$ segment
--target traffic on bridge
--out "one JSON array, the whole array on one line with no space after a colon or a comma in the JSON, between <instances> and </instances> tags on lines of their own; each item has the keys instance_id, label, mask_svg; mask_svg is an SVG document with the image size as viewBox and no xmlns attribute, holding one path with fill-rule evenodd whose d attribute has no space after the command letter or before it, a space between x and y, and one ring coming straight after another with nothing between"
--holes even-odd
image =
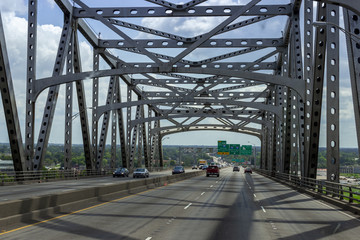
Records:
<instances>
[{"instance_id":1,"label":"traffic on bridge","mask_svg":"<svg viewBox=\"0 0 360 240\"><path fill-rule=\"evenodd\" d=\"M359 169L360 140L360 3L349 0L135 0L130 1L52 0L9 0L0 2L0 89L1 93L0 128L0 210L0 239L65 239L241 239L357 239L360 234L360 189L355 180L348 184L341 183L341 169ZM184 145L195 145L196 152L186 152ZM350 155L352 166L341 166ZM318 174L320 167L326 175L320 178ZM166 152L164 141L173 148Z\"/></svg>"}]
</instances>

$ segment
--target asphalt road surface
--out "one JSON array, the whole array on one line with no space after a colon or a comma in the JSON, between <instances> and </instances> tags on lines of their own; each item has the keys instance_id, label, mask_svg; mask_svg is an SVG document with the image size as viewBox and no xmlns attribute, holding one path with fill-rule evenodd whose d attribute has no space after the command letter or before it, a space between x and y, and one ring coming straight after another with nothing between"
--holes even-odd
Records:
<instances>
[{"instance_id":1,"label":"asphalt road surface","mask_svg":"<svg viewBox=\"0 0 360 240\"><path fill-rule=\"evenodd\" d=\"M144 240L167 239L211 239L239 239L243 240L252 239L256 240L271 239L325 239L348 240L360 238L360 220L353 216L338 210L326 204L299 193L273 181L256 174L245 174L241 172L232 172L231 168L221 170L220 178L200 176L105 203L69 214L65 214L50 220L29 225L0 234L0 239L140 239Z\"/></svg>"}]
</instances>

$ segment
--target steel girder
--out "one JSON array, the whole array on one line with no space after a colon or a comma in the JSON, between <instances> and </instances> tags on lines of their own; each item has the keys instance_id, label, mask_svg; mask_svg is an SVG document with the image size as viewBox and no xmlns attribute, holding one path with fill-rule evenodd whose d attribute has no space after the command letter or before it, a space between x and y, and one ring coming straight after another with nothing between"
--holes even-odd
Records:
<instances>
[{"instance_id":1,"label":"steel girder","mask_svg":"<svg viewBox=\"0 0 360 240\"><path fill-rule=\"evenodd\" d=\"M359 41L356 41L352 36L347 36L347 46L348 58L350 70L352 93L354 108L355 123L357 131L357 137L358 149L360 149L360 73L360 65L359 61L360 57L360 50ZM360 16L353 12L348 10L344 9L344 18L345 28L349 33L355 33L360 27Z\"/></svg>"},{"instance_id":2,"label":"steel girder","mask_svg":"<svg viewBox=\"0 0 360 240\"><path fill-rule=\"evenodd\" d=\"M14 90L12 80L10 68L6 47L3 24L1 18L1 12L0 15L0 89L2 100L4 110L10 145L14 168L17 171L25 171L26 169L24 153L19 121L17 110Z\"/></svg>"},{"instance_id":3,"label":"steel girder","mask_svg":"<svg viewBox=\"0 0 360 240\"><path fill-rule=\"evenodd\" d=\"M33 1L29 0L28 3L28 28L27 51L27 61L26 84L26 105L25 144L26 170L33 170L34 142L35 116L35 101L33 101L33 91L34 85L36 78L36 65L37 35L37 14L38 16L37 7L38 1L36 0ZM29 4L32 2L34 4Z\"/></svg>"},{"instance_id":4,"label":"steel girder","mask_svg":"<svg viewBox=\"0 0 360 240\"><path fill-rule=\"evenodd\" d=\"M282 76L277 76L251 72L243 71L224 70L196 67L192 68L184 67L173 67L172 69L165 71L168 72L192 74L204 74L226 76L233 77L244 78L269 84L281 85L289 87L293 89L302 97L304 97L304 82L300 81L293 81L293 79ZM34 89L33 100L36 100L36 97L44 90L49 87L71 82L76 81L97 77L95 78L110 76L131 74L154 73L162 73L166 72L157 67L133 68L124 68L113 69L105 70L93 71L85 72L77 74L76 73L71 76L57 76L46 78L38 79L34 85Z\"/></svg>"},{"instance_id":5,"label":"steel girder","mask_svg":"<svg viewBox=\"0 0 360 240\"><path fill-rule=\"evenodd\" d=\"M151 132L152 135L159 133L163 136L164 136L180 132L193 131L203 130L224 131L228 131L247 134L259 137L264 133L260 130L262 129L248 128L247 127L239 128L229 126L225 126L218 124L197 124L195 125L184 125L180 127L173 126L154 128Z\"/></svg>"},{"instance_id":6,"label":"steel girder","mask_svg":"<svg viewBox=\"0 0 360 240\"><path fill-rule=\"evenodd\" d=\"M119 127L122 166L132 167L136 147L143 152L146 166L151 166L157 155L162 166L161 140L164 135L181 131L213 129L217 127L200 123L209 117L216 118L226 131L235 131L260 136L262 145L261 168L297 174L300 169L302 176L315 177L316 173L319 142L323 86L325 75L327 79L327 118L328 180L337 181L339 164L339 74L338 37L339 6L344 7L345 29L354 35L358 34L359 6L354 1L342 0L332 0L322 1L318 8L317 20L330 26L316 28L315 43L313 32L313 0L294 0L285 5L262 5L260 0L249 1L244 5L218 6L205 6L201 0L180 4L163 1L147 0L152 6L145 7L90 7L80 0L75 0L75 7L67 0L55 0L64 13L65 18L62 35L52 77L37 80L35 72L37 33L37 0L30 0L29 13L25 143L26 169L40 169L45 153L55 109L59 86L66 83L66 109L65 146L66 166L70 168L71 154L72 82L76 83L86 159L87 168L101 168L110 116L112 120L111 134L112 154L111 167L116 166L116 119ZM131 20L142 18L184 18L188 17L222 17L218 24L204 33L187 37L161 29L155 29ZM244 27L263 22L279 15L288 18L282 37L235 37L229 34ZM356 125L359 121L359 95L358 42L347 33L347 42ZM93 48L94 54L93 71L82 72L78 50L77 30ZM34 155L34 112L37 96L49 87L49 94ZM82 85L86 78L93 81L92 125L91 146L86 113L85 90ZM87 17L101 23L116 35L115 39L99 38L85 21ZM106 104L99 104L99 84L106 77L111 78ZM190 54L201 49L206 50L227 49L220 53L191 60ZM118 57L109 50L135 54L147 58L135 62L125 61L126 57ZM126 101L121 100L120 80L128 87ZM304 30L300 29L300 5L304 3ZM262 125L262 130L251 130L248 123L258 123ZM259 54L255 60L238 60L242 56ZM125 30L137 31L142 34L139 38L132 37ZM101 58L108 65L107 69L100 67ZM164 127L162 121L169 121L173 126ZM98 120L103 116L100 134ZM66 69L63 74L64 60L68 59ZM263 87L263 90L252 90L257 87ZM11 106L3 100L4 107ZM123 117L123 107L128 113ZM161 48L162 52L154 51ZM360 143L359 131L357 136Z\"/></svg>"}]
</instances>

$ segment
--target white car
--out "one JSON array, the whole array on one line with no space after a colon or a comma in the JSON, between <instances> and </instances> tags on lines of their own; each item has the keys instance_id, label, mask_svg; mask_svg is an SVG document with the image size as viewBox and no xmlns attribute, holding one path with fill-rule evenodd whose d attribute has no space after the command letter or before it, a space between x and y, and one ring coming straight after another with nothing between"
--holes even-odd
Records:
<instances>
[{"instance_id":1,"label":"white car","mask_svg":"<svg viewBox=\"0 0 360 240\"><path fill-rule=\"evenodd\" d=\"M133 178L140 178L138 177L148 178L149 176L149 171L145 168L137 168L133 173Z\"/></svg>"}]
</instances>

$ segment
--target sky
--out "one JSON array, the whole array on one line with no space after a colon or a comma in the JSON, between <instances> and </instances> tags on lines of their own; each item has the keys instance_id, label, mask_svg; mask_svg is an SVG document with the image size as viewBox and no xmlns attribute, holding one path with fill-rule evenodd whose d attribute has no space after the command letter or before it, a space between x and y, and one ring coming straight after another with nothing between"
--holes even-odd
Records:
<instances>
[{"instance_id":1,"label":"sky","mask_svg":"<svg viewBox=\"0 0 360 240\"><path fill-rule=\"evenodd\" d=\"M27 6L27 0L13 0L11 1L0 1L0 6L10 64L12 78L15 91L16 101L22 134L24 140L25 103L26 87L25 81L26 74ZM38 32L37 79L51 76L59 39L63 22L63 13L52 0L38 0ZM342 44L340 64L341 73L340 110L340 147L357 147L351 91L348 71L346 50ZM229 143L245 145L250 144L260 145L260 141L255 137L236 133L216 131L194 131L169 135L164 141L163 145L217 145L217 140L225 140ZM204 33L220 21L214 18L204 18L197 20L190 18L184 20L163 18L155 19L149 19L137 20L140 25L171 31L179 35L188 36L196 36L201 28ZM64 135L64 101L65 89L61 87L55 114L55 118L50 137L49 143L63 143ZM255 36L265 31L277 37L282 36L277 25L281 24L282 18L275 18L271 22L249 29L251 36ZM92 49L85 39L80 38L80 48L83 71L90 71L92 67ZM41 94L37 100L35 117L36 121L35 133L37 136L42 117L43 108L47 91ZM76 118L73 122L73 144L81 144L80 120ZM119 1L115 0L98 1L92 0L84 1L91 6L116 6ZM101 26L93 21L88 20L95 32L100 33L103 39L114 37L112 33L102 30ZM210 0L207 5L218 4L227 5L234 4L238 2L243 3L248 1L216 0ZM323 110L320 146L326 146L325 126L326 122ZM139 0L120 2L126 6L132 6L151 5L151 3ZM91 108L91 91L92 85L90 81L85 81L85 87L87 91L87 105ZM6 133L6 128L3 108L0 108L0 131ZM202 49L188 57L191 61L197 57L204 58L208 53ZM9 142L7 134L0 134L0 142ZM146 37L138 33L129 32L129 36L141 38ZM106 81L100 82L100 88L107 88ZM105 99L106 91L100 94L100 100ZM74 102L74 114L78 112L77 103ZM275 3L275 1L265 0L261 4ZM129 55L130 62L134 56ZM290 1L278 0L282 3ZM91 110L87 113L91 116ZM324 108L327 102L324 101Z\"/></svg>"}]
</instances>

